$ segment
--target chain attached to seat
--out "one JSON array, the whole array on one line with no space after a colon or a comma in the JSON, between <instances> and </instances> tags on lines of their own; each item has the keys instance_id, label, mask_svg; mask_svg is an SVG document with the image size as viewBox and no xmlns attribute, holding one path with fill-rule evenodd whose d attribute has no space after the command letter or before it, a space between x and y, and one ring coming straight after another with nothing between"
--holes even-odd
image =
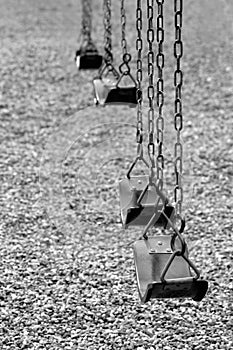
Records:
<instances>
[{"instance_id":1,"label":"chain attached to seat","mask_svg":"<svg viewBox=\"0 0 233 350\"><path fill-rule=\"evenodd\" d=\"M103 21L104 25L104 61L106 65L111 65L113 61L112 46L112 34L111 15L111 0L104 0L103 3L103 9L104 17Z\"/></svg>"},{"instance_id":2,"label":"chain attached to seat","mask_svg":"<svg viewBox=\"0 0 233 350\"><path fill-rule=\"evenodd\" d=\"M153 179L155 174L155 161L154 157L155 155L154 132L154 120L155 120L154 101L155 94L154 87L154 48L153 50L154 36L155 38L153 22L154 18L154 0L147 0L147 32L148 52L147 56L149 84L147 89L147 93L149 105L148 116L148 154L151 164L150 171L151 169L150 178Z\"/></svg>"},{"instance_id":3,"label":"chain attached to seat","mask_svg":"<svg viewBox=\"0 0 233 350\"><path fill-rule=\"evenodd\" d=\"M161 183L161 191L163 187L163 171L164 167L163 144L164 120L163 116L164 94L164 85L163 72L164 64L165 60L163 51L164 33L164 25L163 8L164 0L157 0L157 40L158 46L156 59L156 63L158 72L157 87L157 100L158 114L156 122L158 154L156 159L157 171L157 178Z\"/></svg>"},{"instance_id":4,"label":"chain attached to seat","mask_svg":"<svg viewBox=\"0 0 233 350\"><path fill-rule=\"evenodd\" d=\"M119 70L122 76L128 76L133 82L134 87L136 86L136 82L131 73L130 65L129 64L131 60L131 55L128 50L127 44L126 33L126 17L125 4L125 0L121 0L121 9L120 7L121 13L121 37L122 57L122 63L119 67Z\"/></svg>"},{"instance_id":5,"label":"chain attached to seat","mask_svg":"<svg viewBox=\"0 0 233 350\"><path fill-rule=\"evenodd\" d=\"M181 36L182 24L183 0L174 0L174 13L175 35L174 50L174 54L176 61L176 68L174 74L175 97L174 106L174 127L176 131L176 140L174 148L174 158L175 181L174 196L176 211L176 215L180 217L182 216L183 188L182 183L183 161L183 147L181 141L181 133L183 126L182 101L182 95L183 73L181 69L181 59L183 55L183 45Z\"/></svg>"},{"instance_id":6,"label":"chain attached to seat","mask_svg":"<svg viewBox=\"0 0 233 350\"><path fill-rule=\"evenodd\" d=\"M76 51L75 60L77 66L79 70L94 69L99 69L102 64L103 57L99 55L98 51L91 37L92 27L92 0L82 0L82 26L81 33L82 41L80 49Z\"/></svg>"},{"instance_id":7,"label":"chain attached to seat","mask_svg":"<svg viewBox=\"0 0 233 350\"><path fill-rule=\"evenodd\" d=\"M142 87L142 78L143 78L142 74L143 70L142 61L142 51L143 47L142 32L142 26L143 24L142 19L142 15L141 0L137 0L136 19L136 23L137 37L136 41L137 59L137 70L136 74L137 92L136 99L137 97L137 122L136 141L138 145L138 155L142 154L143 156L143 126L142 105L143 96Z\"/></svg>"}]
</instances>

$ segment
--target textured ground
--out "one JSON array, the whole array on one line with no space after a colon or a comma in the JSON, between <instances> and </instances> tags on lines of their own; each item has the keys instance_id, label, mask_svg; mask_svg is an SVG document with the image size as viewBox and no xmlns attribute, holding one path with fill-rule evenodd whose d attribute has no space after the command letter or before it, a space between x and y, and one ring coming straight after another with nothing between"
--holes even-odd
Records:
<instances>
[{"instance_id":1,"label":"textured ground","mask_svg":"<svg viewBox=\"0 0 233 350\"><path fill-rule=\"evenodd\" d=\"M140 229L123 231L119 218L118 179L123 176L136 153L134 128L136 115L135 111L124 107L108 107L99 110L92 106L92 80L94 73L78 73L73 61L80 29L80 2L74 0L58 1L0 0L0 63L0 113L1 117L0 190L0 337L1 349L97 350L102 349L156 349L219 350L232 349L233 282L232 277L233 185L233 101L232 97L233 75L232 59L233 47L232 0L185 0L183 37L185 42L183 65L185 75L184 94L184 122L183 139L185 146L184 159L184 207L187 224L185 235L189 246L190 255L209 282L209 293L199 304L189 300L157 300L143 305L139 302L134 271L131 242L140 236ZM172 48L173 29L171 3L167 1L166 18L166 120L165 152L168 168L172 161L174 134L172 123L173 93L172 71L174 67ZM94 36L100 49L102 45L101 1L95 1ZM114 2L114 54L120 64L119 22L117 2ZM135 58L134 15L128 19L130 48ZM169 193L172 189L172 175L168 170L166 186ZM129 0L127 10L135 13L135 1Z\"/></svg>"}]
</instances>

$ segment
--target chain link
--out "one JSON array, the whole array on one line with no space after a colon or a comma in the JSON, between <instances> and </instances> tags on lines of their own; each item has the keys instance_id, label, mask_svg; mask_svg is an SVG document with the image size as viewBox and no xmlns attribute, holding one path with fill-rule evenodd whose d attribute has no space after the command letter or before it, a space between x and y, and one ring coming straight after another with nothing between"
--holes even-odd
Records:
<instances>
[{"instance_id":1,"label":"chain link","mask_svg":"<svg viewBox=\"0 0 233 350\"><path fill-rule=\"evenodd\" d=\"M165 60L163 51L164 35L164 25L163 8L164 0L157 0L157 39L158 47L156 59L156 63L158 72L157 87L157 98L158 116L156 122L157 136L158 154L156 159L157 171L157 178L160 182L161 190L163 187L163 171L164 167L163 144L164 122L163 114L164 96L164 83L163 74L164 62Z\"/></svg>"},{"instance_id":2,"label":"chain link","mask_svg":"<svg viewBox=\"0 0 233 350\"><path fill-rule=\"evenodd\" d=\"M147 90L147 94L149 103L148 118L148 153L151 163L151 177L153 177L155 165L155 161L154 156L155 152L154 135L154 99L155 95L154 86L154 49L153 51L154 33L153 20L154 12L153 7L154 9L154 0L147 0L147 26L148 24L147 31L148 53L147 57L148 67L148 72L149 84Z\"/></svg>"},{"instance_id":3,"label":"chain link","mask_svg":"<svg viewBox=\"0 0 233 350\"><path fill-rule=\"evenodd\" d=\"M92 41L91 40L92 21L92 0L82 0L82 38L84 42L85 43L87 44Z\"/></svg>"},{"instance_id":4,"label":"chain link","mask_svg":"<svg viewBox=\"0 0 233 350\"><path fill-rule=\"evenodd\" d=\"M175 98L174 115L174 125L176 132L176 141L174 149L175 166L175 182L174 197L177 215L181 217L183 197L182 177L183 167L183 147L181 141L181 131L183 127L182 102L182 95L183 73L181 70L181 59L183 55L183 45L181 36L182 26L183 0L174 0L174 10L175 18L174 16L175 28L174 54L176 61L176 69L174 73Z\"/></svg>"},{"instance_id":5,"label":"chain link","mask_svg":"<svg viewBox=\"0 0 233 350\"><path fill-rule=\"evenodd\" d=\"M136 39L137 61L137 70L136 74L137 90L137 125L136 140L138 144L142 148L143 140L143 129L142 108L142 55L143 44L142 37L142 9L141 0L137 0L136 19L137 41ZM140 152L139 146L138 148L138 152Z\"/></svg>"},{"instance_id":6,"label":"chain link","mask_svg":"<svg viewBox=\"0 0 233 350\"><path fill-rule=\"evenodd\" d=\"M112 36L111 17L111 0L104 0L103 4L104 18L104 48L105 52L104 57L105 61L107 64L111 64L113 60L112 49Z\"/></svg>"}]
</instances>

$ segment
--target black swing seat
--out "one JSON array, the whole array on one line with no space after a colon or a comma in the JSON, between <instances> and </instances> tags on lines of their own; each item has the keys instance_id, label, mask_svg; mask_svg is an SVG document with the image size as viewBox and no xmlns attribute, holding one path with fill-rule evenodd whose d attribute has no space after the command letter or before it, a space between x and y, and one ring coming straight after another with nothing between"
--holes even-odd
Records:
<instances>
[{"instance_id":1,"label":"black swing seat","mask_svg":"<svg viewBox=\"0 0 233 350\"><path fill-rule=\"evenodd\" d=\"M103 57L102 56L98 54L98 52L96 48L89 48L91 49L86 48L82 48L79 50L77 50L75 58L76 64L79 70L98 69L101 67L103 61Z\"/></svg>"},{"instance_id":2,"label":"black swing seat","mask_svg":"<svg viewBox=\"0 0 233 350\"><path fill-rule=\"evenodd\" d=\"M127 105L130 107L136 107L137 103L137 90L135 86L121 86L117 85L117 81L110 81L109 79L100 77L93 80L94 90L94 102L96 105L105 106L105 104Z\"/></svg>"},{"instance_id":3,"label":"black swing seat","mask_svg":"<svg viewBox=\"0 0 233 350\"><path fill-rule=\"evenodd\" d=\"M168 261L172 254L171 243L171 237L167 235L162 235L160 236L150 237L146 240L142 239L135 242L133 247L134 251L134 257L138 289L140 298L143 303L147 302L151 299L156 298L191 298L195 301L201 301L207 292L208 286L208 282L202 279L197 279L191 273L189 263L185 260L183 256L175 256L174 259L166 272L165 281L161 281L161 275ZM188 255L187 249L184 255Z\"/></svg>"},{"instance_id":4,"label":"black swing seat","mask_svg":"<svg viewBox=\"0 0 233 350\"><path fill-rule=\"evenodd\" d=\"M154 187L148 190L145 195L140 204L140 206L137 202L142 192L148 183L148 176L143 175L139 176L133 176L129 178L122 179L119 183L121 216L122 222L124 228L128 228L130 226L146 226L154 214L155 210L155 204L158 198L158 196ZM170 219L172 219L174 212L174 207L168 204L164 207L163 203L160 203L158 209L158 215L154 223L154 226L160 226L165 228L169 227L167 220L163 214L163 209L166 216Z\"/></svg>"}]
</instances>

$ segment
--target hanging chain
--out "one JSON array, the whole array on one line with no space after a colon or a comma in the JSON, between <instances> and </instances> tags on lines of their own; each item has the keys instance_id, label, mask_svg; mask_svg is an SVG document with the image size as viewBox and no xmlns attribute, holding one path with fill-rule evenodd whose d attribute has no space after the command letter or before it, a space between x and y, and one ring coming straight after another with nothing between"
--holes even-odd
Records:
<instances>
[{"instance_id":1,"label":"hanging chain","mask_svg":"<svg viewBox=\"0 0 233 350\"><path fill-rule=\"evenodd\" d=\"M142 9L141 0L137 0L136 19L137 39L136 39L137 61L137 70L136 74L137 90L137 126L136 139L138 146L138 156L141 152L142 154L143 144L143 129L142 108L142 51L143 47L142 34Z\"/></svg>"},{"instance_id":2,"label":"hanging chain","mask_svg":"<svg viewBox=\"0 0 233 350\"><path fill-rule=\"evenodd\" d=\"M130 75L130 68L129 63L131 60L131 56L127 49L126 30L126 19L125 4L125 0L121 0L121 38L122 54L122 58L123 62L120 66L119 69L121 74L126 75Z\"/></svg>"},{"instance_id":3,"label":"hanging chain","mask_svg":"<svg viewBox=\"0 0 233 350\"><path fill-rule=\"evenodd\" d=\"M124 0L121 0L121 27L122 35L121 42L123 57L126 53L127 55L127 49L126 32L126 18L125 7Z\"/></svg>"},{"instance_id":4,"label":"hanging chain","mask_svg":"<svg viewBox=\"0 0 233 350\"><path fill-rule=\"evenodd\" d=\"M151 179L154 175L155 163L154 156L155 152L154 135L154 94L155 96L154 87L154 53L153 46L154 38L153 17L154 15L153 10L154 4L154 0L147 0L147 14L148 26L147 31L148 53L147 57L148 61L148 70L149 84L147 89L147 93L149 102L148 119L148 153L151 163Z\"/></svg>"},{"instance_id":5,"label":"hanging chain","mask_svg":"<svg viewBox=\"0 0 233 350\"><path fill-rule=\"evenodd\" d=\"M86 44L87 43L91 42L91 38L92 22L92 0L82 0L82 34L83 40Z\"/></svg>"},{"instance_id":6,"label":"hanging chain","mask_svg":"<svg viewBox=\"0 0 233 350\"><path fill-rule=\"evenodd\" d=\"M111 0L104 0L103 4L104 16L104 42L105 40L104 47L105 53L104 57L105 61L107 64L111 64L113 60L112 51L112 37L111 16Z\"/></svg>"},{"instance_id":7,"label":"hanging chain","mask_svg":"<svg viewBox=\"0 0 233 350\"><path fill-rule=\"evenodd\" d=\"M164 0L157 0L157 38L158 48L157 52L156 61L158 71L157 88L157 98L158 116L156 122L157 136L158 154L156 159L157 171L157 179L160 181L161 191L163 187L163 171L164 167L163 144L164 120L163 116L164 94L164 81L163 76L164 60L165 62L163 50L164 36L164 25L163 8Z\"/></svg>"},{"instance_id":8,"label":"hanging chain","mask_svg":"<svg viewBox=\"0 0 233 350\"><path fill-rule=\"evenodd\" d=\"M177 134L176 141L174 149L175 164L175 170L176 182L174 192L174 197L177 215L181 217L183 197L182 177L183 165L183 147L181 141L181 131L183 127L182 102L182 91L183 77L183 73L181 69L181 58L183 54L183 45L181 37L182 22L183 0L174 0L175 26L175 34L174 51L174 55L176 59L176 69L174 74L175 96L174 121L174 126Z\"/></svg>"}]
</instances>

